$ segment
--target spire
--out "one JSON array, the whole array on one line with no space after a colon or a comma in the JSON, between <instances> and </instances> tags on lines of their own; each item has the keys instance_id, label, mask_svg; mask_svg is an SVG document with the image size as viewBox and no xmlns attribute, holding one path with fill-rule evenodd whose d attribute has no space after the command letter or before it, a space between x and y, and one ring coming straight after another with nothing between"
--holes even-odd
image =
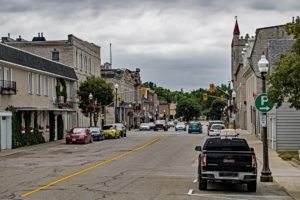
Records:
<instances>
[{"instance_id":1,"label":"spire","mask_svg":"<svg viewBox=\"0 0 300 200\"><path fill-rule=\"evenodd\" d=\"M233 33L235 35L240 35L239 27L238 24L237 20L237 16L235 16L236 21Z\"/></svg>"}]
</instances>

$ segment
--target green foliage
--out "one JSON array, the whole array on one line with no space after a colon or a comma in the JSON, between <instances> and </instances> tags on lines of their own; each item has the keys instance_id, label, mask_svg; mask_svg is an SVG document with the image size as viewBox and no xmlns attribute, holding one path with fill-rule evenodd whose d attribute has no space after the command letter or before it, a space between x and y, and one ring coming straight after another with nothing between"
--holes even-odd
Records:
<instances>
[{"instance_id":1,"label":"green foliage","mask_svg":"<svg viewBox=\"0 0 300 200\"><path fill-rule=\"evenodd\" d=\"M272 102L277 104L277 107L280 107L286 98L291 105L291 106L298 110L300 109L300 20L297 20L296 23L286 25L286 29L289 34L293 34L295 41L292 47L292 52L287 55L282 55L276 64L274 71L268 75L268 82L270 86L268 90L268 97Z\"/></svg>"},{"instance_id":2,"label":"green foliage","mask_svg":"<svg viewBox=\"0 0 300 200\"><path fill-rule=\"evenodd\" d=\"M213 102L211 107L207 113L208 118L211 119L217 120L221 120L221 116L222 114L221 109L223 109L224 108L226 104L225 102L218 99L215 99Z\"/></svg>"},{"instance_id":3,"label":"green foliage","mask_svg":"<svg viewBox=\"0 0 300 200\"><path fill-rule=\"evenodd\" d=\"M46 141L45 140L42 134L36 130L32 132L30 130L31 114L32 113L28 111L24 113L24 118L27 129L25 127L25 133L22 133L21 126L22 123L21 112L17 112L15 108L11 106L6 109L7 110L12 112L12 148L17 148L23 146L37 144L43 143Z\"/></svg>"},{"instance_id":4,"label":"green foliage","mask_svg":"<svg viewBox=\"0 0 300 200\"><path fill-rule=\"evenodd\" d=\"M280 157L284 160L292 160L293 158L299 160L299 155L297 151L283 151L285 152L281 152L279 153L279 157Z\"/></svg>"},{"instance_id":5,"label":"green foliage","mask_svg":"<svg viewBox=\"0 0 300 200\"><path fill-rule=\"evenodd\" d=\"M57 118L57 139L59 140L63 139L64 135L64 126L63 119L62 115L58 115Z\"/></svg>"},{"instance_id":6,"label":"green foliage","mask_svg":"<svg viewBox=\"0 0 300 200\"><path fill-rule=\"evenodd\" d=\"M63 96L64 98L64 102L66 102L67 98L66 84L64 79L60 78L57 79L56 94L58 96Z\"/></svg>"},{"instance_id":7,"label":"green foliage","mask_svg":"<svg viewBox=\"0 0 300 200\"><path fill-rule=\"evenodd\" d=\"M113 102L114 96L113 89L111 85L107 83L104 79L103 79L99 77L91 76L86 78L88 79L80 85L78 93L80 100L79 106L84 114L88 114L88 105L92 104L96 104L94 103L97 102L96 109L94 114L99 116L101 106L104 106L109 104ZM89 96L90 92L93 96L93 100L91 101L89 100Z\"/></svg>"},{"instance_id":8,"label":"green foliage","mask_svg":"<svg viewBox=\"0 0 300 200\"><path fill-rule=\"evenodd\" d=\"M198 118L201 114L201 108L199 104L195 99L187 98L182 98L177 102L176 113L177 117L182 116L184 117L184 120L189 121L193 119L194 118Z\"/></svg>"}]
</instances>

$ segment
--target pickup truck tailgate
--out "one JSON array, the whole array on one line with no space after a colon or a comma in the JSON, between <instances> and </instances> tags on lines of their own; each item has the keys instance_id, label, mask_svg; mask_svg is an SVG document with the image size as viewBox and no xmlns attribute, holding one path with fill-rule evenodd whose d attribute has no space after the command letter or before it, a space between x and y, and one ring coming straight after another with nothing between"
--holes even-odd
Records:
<instances>
[{"instance_id":1,"label":"pickup truck tailgate","mask_svg":"<svg viewBox=\"0 0 300 200\"><path fill-rule=\"evenodd\" d=\"M206 154L206 166L203 167L203 170L208 171L225 171L238 172L252 172L256 169L252 167L252 156L255 154L251 152L244 152L224 151L211 151L203 153Z\"/></svg>"}]
</instances>

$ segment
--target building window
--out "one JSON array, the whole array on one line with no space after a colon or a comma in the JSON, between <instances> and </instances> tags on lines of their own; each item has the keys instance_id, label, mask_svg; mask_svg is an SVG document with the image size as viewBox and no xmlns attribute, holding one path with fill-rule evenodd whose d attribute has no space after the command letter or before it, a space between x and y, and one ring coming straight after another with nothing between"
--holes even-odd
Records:
<instances>
[{"instance_id":1,"label":"building window","mask_svg":"<svg viewBox=\"0 0 300 200\"><path fill-rule=\"evenodd\" d=\"M76 53L75 64L75 68L78 68L78 53L76 49Z\"/></svg>"},{"instance_id":2,"label":"building window","mask_svg":"<svg viewBox=\"0 0 300 200\"><path fill-rule=\"evenodd\" d=\"M80 56L80 60L81 70L83 69L83 64L82 53Z\"/></svg>"},{"instance_id":3,"label":"building window","mask_svg":"<svg viewBox=\"0 0 300 200\"><path fill-rule=\"evenodd\" d=\"M42 79L41 81L42 77L42 76L38 74L37 77L37 95L41 95L42 83Z\"/></svg>"},{"instance_id":4,"label":"building window","mask_svg":"<svg viewBox=\"0 0 300 200\"><path fill-rule=\"evenodd\" d=\"M44 92L44 96L48 96L48 77L46 76L44 76L44 90L43 88Z\"/></svg>"},{"instance_id":5,"label":"building window","mask_svg":"<svg viewBox=\"0 0 300 200\"><path fill-rule=\"evenodd\" d=\"M56 78L52 78L52 97L56 97L57 96L56 91Z\"/></svg>"},{"instance_id":6,"label":"building window","mask_svg":"<svg viewBox=\"0 0 300 200\"><path fill-rule=\"evenodd\" d=\"M92 73L91 61L91 57L89 60L89 72Z\"/></svg>"},{"instance_id":7,"label":"building window","mask_svg":"<svg viewBox=\"0 0 300 200\"><path fill-rule=\"evenodd\" d=\"M84 66L86 73L87 71L87 57L85 55L84 62Z\"/></svg>"},{"instance_id":8,"label":"building window","mask_svg":"<svg viewBox=\"0 0 300 200\"><path fill-rule=\"evenodd\" d=\"M52 60L59 62L59 52L55 50L52 52Z\"/></svg>"},{"instance_id":9,"label":"building window","mask_svg":"<svg viewBox=\"0 0 300 200\"><path fill-rule=\"evenodd\" d=\"M28 74L28 93L31 94L32 94L33 90L33 79L32 74L30 71Z\"/></svg>"}]
</instances>

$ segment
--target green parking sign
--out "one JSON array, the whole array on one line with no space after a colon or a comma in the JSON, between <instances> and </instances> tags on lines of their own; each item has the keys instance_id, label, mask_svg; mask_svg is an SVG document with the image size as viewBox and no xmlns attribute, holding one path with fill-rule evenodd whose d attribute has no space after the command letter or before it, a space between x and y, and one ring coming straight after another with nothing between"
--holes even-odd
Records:
<instances>
[{"instance_id":1,"label":"green parking sign","mask_svg":"<svg viewBox=\"0 0 300 200\"><path fill-rule=\"evenodd\" d=\"M273 103L271 101L270 102L266 93L261 93L263 94L258 95L255 100L255 105L257 109L261 112L269 112L273 107Z\"/></svg>"}]
</instances>

